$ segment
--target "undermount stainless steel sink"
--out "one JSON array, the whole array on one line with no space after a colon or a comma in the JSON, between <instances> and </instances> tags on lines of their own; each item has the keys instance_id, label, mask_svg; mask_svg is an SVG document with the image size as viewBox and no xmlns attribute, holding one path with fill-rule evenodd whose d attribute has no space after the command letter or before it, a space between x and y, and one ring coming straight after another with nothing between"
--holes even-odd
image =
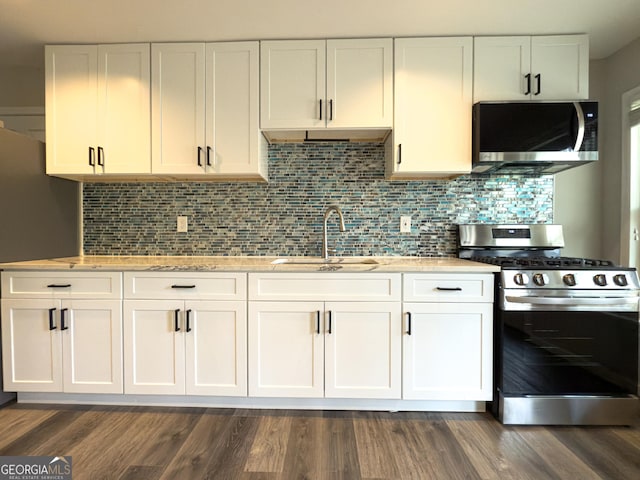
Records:
<instances>
[{"instance_id":1,"label":"undermount stainless steel sink","mask_svg":"<svg viewBox=\"0 0 640 480\"><path fill-rule=\"evenodd\" d=\"M299 258L279 258L271 262L274 265L280 265L284 264L295 265L343 265L347 264L358 265L376 265L379 263L375 260L370 258L344 258L336 257L327 259L321 258L305 258L301 257Z\"/></svg>"}]
</instances>

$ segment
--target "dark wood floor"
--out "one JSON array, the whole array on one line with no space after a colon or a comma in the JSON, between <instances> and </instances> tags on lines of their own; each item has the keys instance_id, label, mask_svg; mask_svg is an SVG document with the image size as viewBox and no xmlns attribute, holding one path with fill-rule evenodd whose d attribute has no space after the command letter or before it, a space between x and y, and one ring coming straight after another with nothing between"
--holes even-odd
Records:
<instances>
[{"instance_id":1,"label":"dark wood floor","mask_svg":"<svg viewBox=\"0 0 640 480\"><path fill-rule=\"evenodd\" d=\"M504 427L488 414L390 413L239 410L226 409L80 406L40 406L11 404L0 410L0 455L72 455L74 479L180 480L199 479L332 479L567 479L640 479L640 424L630 427Z\"/></svg>"}]
</instances>

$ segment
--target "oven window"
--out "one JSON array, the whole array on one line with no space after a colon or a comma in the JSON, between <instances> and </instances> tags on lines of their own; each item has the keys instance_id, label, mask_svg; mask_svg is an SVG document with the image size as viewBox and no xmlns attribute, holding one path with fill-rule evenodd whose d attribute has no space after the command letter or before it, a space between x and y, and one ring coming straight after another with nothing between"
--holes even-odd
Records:
<instances>
[{"instance_id":1,"label":"oven window","mask_svg":"<svg viewBox=\"0 0 640 480\"><path fill-rule=\"evenodd\" d=\"M504 394L525 395L587 395L636 394L638 386L638 313L620 312L510 312L500 311L498 316L496 345L498 349L497 384Z\"/></svg>"}]
</instances>

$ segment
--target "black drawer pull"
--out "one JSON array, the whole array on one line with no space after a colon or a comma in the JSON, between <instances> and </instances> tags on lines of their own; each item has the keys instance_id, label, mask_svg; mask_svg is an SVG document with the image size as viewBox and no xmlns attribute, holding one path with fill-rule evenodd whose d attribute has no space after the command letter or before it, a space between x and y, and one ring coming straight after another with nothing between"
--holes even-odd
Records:
<instances>
[{"instance_id":1,"label":"black drawer pull","mask_svg":"<svg viewBox=\"0 0 640 480\"><path fill-rule=\"evenodd\" d=\"M196 285L176 285L178 284L170 286L173 289L192 289L196 287Z\"/></svg>"},{"instance_id":2,"label":"black drawer pull","mask_svg":"<svg viewBox=\"0 0 640 480\"><path fill-rule=\"evenodd\" d=\"M56 311L56 308L50 308L49 311L49 330L54 330L57 328L55 324L54 312Z\"/></svg>"},{"instance_id":3,"label":"black drawer pull","mask_svg":"<svg viewBox=\"0 0 640 480\"><path fill-rule=\"evenodd\" d=\"M47 285L47 288L70 288L71 286L71 284L51 284Z\"/></svg>"},{"instance_id":4,"label":"black drawer pull","mask_svg":"<svg viewBox=\"0 0 640 480\"><path fill-rule=\"evenodd\" d=\"M319 309L316 313L316 333L319 334L320 334L320 319L321 313Z\"/></svg>"},{"instance_id":5,"label":"black drawer pull","mask_svg":"<svg viewBox=\"0 0 640 480\"><path fill-rule=\"evenodd\" d=\"M407 333L408 335L412 335L412 316L411 312L407 312L406 315L407 315L408 323Z\"/></svg>"},{"instance_id":6,"label":"black drawer pull","mask_svg":"<svg viewBox=\"0 0 640 480\"><path fill-rule=\"evenodd\" d=\"M174 314L174 331L176 332L180 331L179 322L179 317L180 309L175 309Z\"/></svg>"},{"instance_id":7,"label":"black drawer pull","mask_svg":"<svg viewBox=\"0 0 640 480\"><path fill-rule=\"evenodd\" d=\"M329 317L328 328L328 333L331 334L332 334L332 311L329 311L328 313Z\"/></svg>"},{"instance_id":8,"label":"black drawer pull","mask_svg":"<svg viewBox=\"0 0 640 480\"><path fill-rule=\"evenodd\" d=\"M462 291L462 288L460 287L436 287L436 290L441 291Z\"/></svg>"},{"instance_id":9,"label":"black drawer pull","mask_svg":"<svg viewBox=\"0 0 640 480\"><path fill-rule=\"evenodd\" d=\"M67 308L63 308L61 311L61 330L67 330L69 327L68 328L65 324L65 319L66 313L68 310Z\"/></svg>"},{"instance_id":10,"label":"black drawer pull","mask_svg":"<svg viewBox=\"0 0 640 480\"><path fill-rule=\"evenodd\" d=\"M193 310L189 309L187 310L186 311L186 332L191 332L192 330L190 324L191 313L192 311Z\"/></svg>"}]
</instances>

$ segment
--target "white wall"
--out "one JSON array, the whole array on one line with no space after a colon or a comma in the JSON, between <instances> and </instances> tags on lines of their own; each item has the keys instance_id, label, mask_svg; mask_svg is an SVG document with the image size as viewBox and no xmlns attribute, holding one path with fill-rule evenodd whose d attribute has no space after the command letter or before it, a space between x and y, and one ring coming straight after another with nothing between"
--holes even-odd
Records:
<instances>
[{"instance_id":1,"label":"white wall","mask_svg":"<svg viewBox=\"0 0 640 480\"><path fill-rule=\"evenodd\" d=\"M15 66L11 68L7 67L0 69L0 107L31 107L35 106L40 107L44 107L44 64L42 68L32 68Z\"/></svg>"},{"instance_id":2,"label":"white wall","mask_svg":"<svg viewBox=\"0 0 640 480\"><path fill-rule=\"evenodd\" d=\"M600 153L603 160L602 183L602 199L603 203L602 218L602 252L604 257L620 262L621 210L621 195L622 181L621 176L622 160L622 95L629 90L640 85L640 37L633 42L604 60L605 80L605 86L603 99L605 103L605 115L600 122L604 145Z\"/></svg>"}]
</instances>

